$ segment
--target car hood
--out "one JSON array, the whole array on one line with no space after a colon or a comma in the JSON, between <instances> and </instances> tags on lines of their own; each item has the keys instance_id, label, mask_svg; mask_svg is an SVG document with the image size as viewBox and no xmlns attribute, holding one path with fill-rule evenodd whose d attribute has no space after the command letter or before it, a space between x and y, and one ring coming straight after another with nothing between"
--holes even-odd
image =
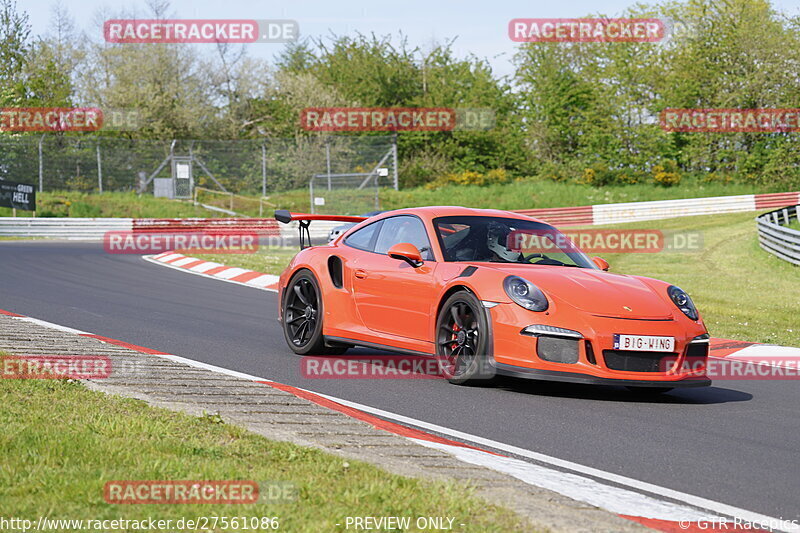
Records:
<instances>
[{"instance_id":1,"label":"car hood","mask_svg":"<svg viewBox=\"0 0 800 533\"><path fill-rule=\"evenodd\" d=\"M673 309L663 296L641 278L585 268L546 266L523 266L517 267L504 265L500 270L505 273L519 276L533 283L547 294L549 298L562 301L587 313L609 317L655 319L669 319L673 317Z\"/></svg>"}]
</instances>

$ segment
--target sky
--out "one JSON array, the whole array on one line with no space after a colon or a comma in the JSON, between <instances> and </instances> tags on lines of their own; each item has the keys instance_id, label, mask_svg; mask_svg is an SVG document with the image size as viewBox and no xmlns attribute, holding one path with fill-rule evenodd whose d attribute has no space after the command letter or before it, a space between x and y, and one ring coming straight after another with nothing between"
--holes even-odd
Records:
<instances>
[{"instance_id":1,"label":"sky","mask_svg":"<svg viewBox=\"0 0 800 533\"><path fill-rule=\"evenodd\" d=\"M453 47L459 58L471 54L488 59L497 76L513 74L512 58L517 45L510 41L507 32L508 21L514 18L570 18L599 14L611 17L619 16L635 2L631 0L574 0L570 1L512 0L465 1L443 0L295 0L288 2L241 0L171 0L170 18L213 19L292 19L298 22L301 35L317 37L333 34L339 35L357 32L380 35L403 33L411 45L429 49L432 43L456 39ZM146 0L17 0L19 8L28 12L34 35L46 32L52 19L53 6L59 1L74 19L77 28L102 38L102 30L97 22L123 12L136 13L141 18L148 13ZM269 43L246 44L250 56L272 59L285 45ZM773 0L773 6L788 14L800 15L800 0ZM196 45L212 53L214 44Z\"/></svg>"}]
</instances>

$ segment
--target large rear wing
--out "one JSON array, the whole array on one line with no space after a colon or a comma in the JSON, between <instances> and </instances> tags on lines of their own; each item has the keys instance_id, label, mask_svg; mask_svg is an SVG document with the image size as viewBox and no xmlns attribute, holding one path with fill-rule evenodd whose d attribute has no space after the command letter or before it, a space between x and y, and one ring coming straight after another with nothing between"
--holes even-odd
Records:
<instances>
[{"instance_id":1,"label":"large rear wing","mask_svg":"<svg viewBox=\"0 0 800 533\"><path fill-rule=\"evenodd\" d=\"M287 210L276 210L274 216L277 221L286 224L294 221L298 222L300 249L306 248L306 239L311 245L311 238L309 228L311 221L332 221L358 223L369 218L361 216L335 215L322 215L302 213L294 213Z\"/></svg>"}]
</instances>

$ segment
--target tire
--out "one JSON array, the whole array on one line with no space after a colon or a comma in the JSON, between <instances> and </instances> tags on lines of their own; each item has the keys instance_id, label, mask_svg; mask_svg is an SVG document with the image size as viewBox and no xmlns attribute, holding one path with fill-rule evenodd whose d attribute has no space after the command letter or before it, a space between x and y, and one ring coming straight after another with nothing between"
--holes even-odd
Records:
<instances>
[{"instance_id":1,"label":"tire","mask_svg":"<svg viewBox=\"0 0 800 533\"><path fill-rule=\"evenodd\" d=\"M322 332L322 319L324 312L322 295L319 284L313 274L307 270L301 270L292 277L283 294L282 309L282 325L286 341L289 346L296 354L303 355L313 354L320 355L340 355L347 350L348 346L326 346Z\"/></svg>"},{"instance_id":2,"label":"tire","mask_svg":"<svg viewBox=\"0 0 800 533\"><path fill-rule=\"evenodd\" d=\"M480 301L470 292L463 290L452 294L443 304L436 323L436 358L439 364L440 371L452 384L475 384L479 382L486 383L495 375L491 355L489 355L489 322L485 311Z\"/></svg>"}]
</instances>

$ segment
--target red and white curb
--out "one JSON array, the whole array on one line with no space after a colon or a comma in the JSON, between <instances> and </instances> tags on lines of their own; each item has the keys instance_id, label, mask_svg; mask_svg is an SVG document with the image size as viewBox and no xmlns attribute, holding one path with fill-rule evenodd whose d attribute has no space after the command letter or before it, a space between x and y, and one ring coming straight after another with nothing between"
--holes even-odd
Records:
<instances>
[{"instance_id":1,"label":"red and white curb","mask_svg":"<svg viewBox=\"0 0 800 533\"><path fill-rule=\"evenodd\" d=\"M738 519L741 523L769 525L774 531L797 532L800 526L775 518L725 504L543 454L353 402L272 381L267 379L116 340L7 311L0 310L0 314L19 320L125 347L138 352L229 376L250 380L278 389L368 423L374 427L409 439L421 445L444 451L467 463L483 466L512 476L526 483L553 491L576 500L601 508L659 531L670 532L686 531L690 532L753 531L753 527L736 527L732 519ZM533 463L512 456L528 459Z\"/></svg>"},{"instance_id":2,"label":"red and white curb","mask_svg":"<svg viewBox=\"0 0 800 533\"><path fill-rule=\"evenodd\" d=\"M276 292L279 276L236 267L231 267L218 263L194 258L170 251L155 255L142 257L147 261L164 265L198 275L269 291Z\"/></svg>"},{"instance_id":3,"label":"red and white curb","mask_svg":"<svg viewBox=\"0 0 800 533\"><path fill-rule=\"evenodd\" d=\"M768 344L752 343L727 339L711 338L709 354L711 358L748 363L756 365L762 365L791 370L796 374L800 368L800 348ZM743 374L743 378L747 378L748 374Z\"/></svg>"}]
</instances>

